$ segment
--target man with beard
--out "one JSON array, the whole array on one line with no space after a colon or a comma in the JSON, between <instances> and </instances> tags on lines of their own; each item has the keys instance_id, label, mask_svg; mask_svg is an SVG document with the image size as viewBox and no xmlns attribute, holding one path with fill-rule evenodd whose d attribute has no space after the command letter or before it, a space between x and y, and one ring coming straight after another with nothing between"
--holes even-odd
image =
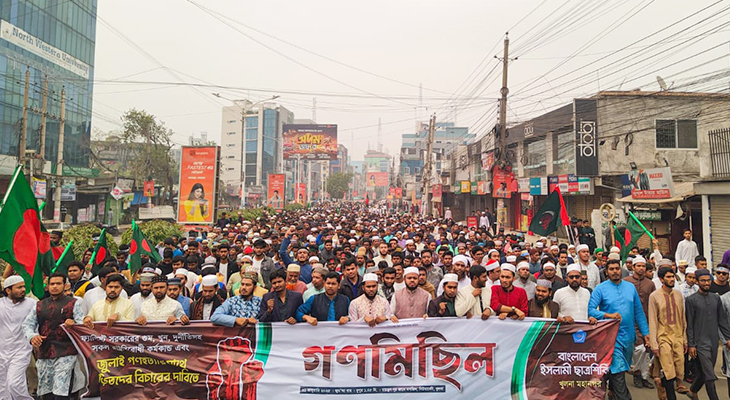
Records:
<instances>
[{"instance_id":1,"label":"man with beard","mask_svg":"<svg viewBox=\"0 0 730 400\"><path fill-rule=\"evenodd\" d=\"M576 320L583 321L588 320L590 324L596 324L597 320L593 317L588 317L588 305L591 295L589 291L581 286L582 276L580 267L576 264L572 264L567 267L566 278L568 286L554 291L553 299L559 306L558 320L562 323L573 324Z\"/></svg>"},{"instance_id":2,"label":"man with beard","mask_svg":"<svg viewBox=\"0 0 730 400\"><path fill-rule=\"evenodd\" d=\"M255 278L249 274L245 274L241 282L240 291L240 295L228 298L223 304L214 311L210 321L214 324L230 327L237 326L244 326L257 323L256 318L260 310L262 302L261 298L253 295L254 288L256 284Z\"/></svg>"},{"instance_id":3,"label":"man with beard","mask_svg":"<svg viewBox=\"0 0 730 400\"><path fill-rule=\"evenodd\" d=\"M99 269L98 276L101 285L93 288L94 289L87 290L82 302L82 309L85 314L88 314L94 304L103 300L107 297L105 286L107 281L107 277L116 274L116 269L113 267L105 266ZM126 299L128 296L126 291L122 290L120 296Z\"/></svg>"},{"instance_id":4,"label":"man with beard","mask_svg":"<svg viewBox=\"0 0 730 400\"><path fill-rule=\"evenodd\" d=\"M288 289L290 278L289 273L279 269L272 272L271 277L272 291L264 295L262 301L261 308L258 314L258 320L264 322L286 322L292 325L296 323L295 315L297 310L303 301L301 293Z\"/></svg>"},{"instance_id":5,"label":"man with beard","mask_svg":"<svg viewBox=\"0 0 730 400\"><path fill-rule=\"evenodd\" d=\"M517 271L518 277L513 283L514 286L524 289L527 295L528 301L531 300L535 297L536 283L531 280L530 267L528 261L522 261L517 264Z\"/></svg>"},{"instance_id":6,"label":"man with beard","mask_svg":"<svg viewBox=\"0 0 730 400\"><path fill-rule=\"evenodd\" d=\"M147 300L142 304L141 311L142 315L135 320L140 325L145 325L149 321L166 321L167 325L172 325L179 319L182 325L188 325L190 320L184 312L180 303L168 297L167 292L168 280L166 276L155 276L152 280L152 290L153 298Z\"/></svg>"},{"instance_id":7,"label":"man with beard","mask_svg":"<svg viewBox=\"0 0 730 400\"><path fill-rule=\"evenodd\" d=\"M630 400L631 396L626 385L625 372L629 370L634 349L634 342L636 337L635 326L638 325L639 331L644 338L645 346L649 347L648 326L638 293L631 283L622 280L622 269L619 260L608 260L606 269L608 280L598 285L591 294L588 309L589 315L597 319L616 319L621 321L615 345L614 355L607 378L616 400Z\"/></svg>"},{"instance_id":8,"label":"man with beard","mask_svg":"<svg viewBox=\"0 0 730 400\"><path fill-rule=\"evenodd\" d=\"M697 400L697 394L704 384L710 400L718 400L715 382L716 378L714 368L717 358L719 336L720 332L726 341L725 346L730 348L730 327L727 316L722 307L720 296L709 291L712 283L712 277L707 269L698 269L695 274L698 281L699 291L685 299L685 309L687 324L687 333L688 353L690 357L697 360L698 366L696 370L695 378L690 387L690 398Z\"/></svg>"},{"instance_id":9,"label":"man with beard","mask_svg":"<svg viewBox=\"0 0 730 400\"><path fill-rule=\"evenodd\" d=\"M471 282L470 286L459 289L456 295L455 306L455 312L456 316L470 318L474 316L478 316L485 320L491 316L493 311L490 307L491 303L491 287L486 287L487 281L487 273L485 268L479 264L471 265L470 272Z\"/></svg>"},{"instance_id":10,"label":"man with beard","mask_svg":"<svg viewBox=\"0 0 730 400\"><path fill-rule=\"evenodd\" d=\"M577 264L581 267L581 269L587 271L588 283L588 288L594 289L600 282L600 272L597 266L590 260L591 256L590 254L589 247L584 244L576 246L576 250L578 254L578 260Z\"/></svg>"},{"instance_id":11,"label":"man with beard","mask_svg":"<svg viewBox=\"0 0 730 400\"><path fill-rule=\"evenodd\" d=\"M221 306L224 300L218 293L218 283L217 278L213 275L206 275L201 282L201 297L192 303L190 320L203 320L208 321L211 317L217 308Z\"/></svg>"},{"instance_id":12,"label":"man with beard","mask_svg":"<svg viewBox=\"0 0 730 400\"><path fill-rule=\"evenodd\" d=\"M47 289L50 296L38 302L25 319L22 327L25 337L35 349L36 365L38 373L38 381L37 396L42 397L48 395L52 397L64 399L71 393L75 393L84 387L85 381L83 373L78 362L78 354L69 337L61 327L62 323L68 327L81 322L84 318L81 303L76 298L63 295L66 276L59 273L53 273L48 279Z\"/></svg>"},{"instance_id":13,"label":"man with beard","mask_svg":"<svg viewBox=\"0 0 730 400\"><path fill-rule=\"evenodd\" d=\"M667 400L676 400L674 386L676 381L680 382L684 375L684 355L687 349L686 320L684 309L684 302L681 292L674 290L675 282L674 272L670 267L660 267L658 275L662 282L662 288L650 294L648 306L649 341L651 345L651 349L655 356L655 361L659 363L660 368L663 372L660 383L666 393ZM686 393L687 389L683 385L680 393Z\"/></svg>"},{"instance_id":14,"label":"man with beard","mask_svg":"<svg viewBox=\"0 0 730 400\"><path fill-rule=\"evenodd\" d=\"M358 269L354 258L348 258L343 262L344 273L344 277L340 284L339 292L351 301L358 297L362 292L362 279L358 273Z\"/></svg>"},{"instance_id":15,"label":"man with beard","mask_svg":"<svg viewBox=\"0 0 730 400\"><path fill-rule=\"evenodd\" d=\"M650 279L646 277L646 260L641 256L636 256L633 261L633 274L622 279L634 285L638 294L644 314L648 316L648 311L649 297L656 288L654 282ZM654 388L648 380L650 374L649 369L650 360L649 359L650 355L646 347L643 346L640 339L636 345L634 351L633 360L635 372L634 373L634 385L639 388L643 387Z\"/></svg>"},{"instance_id":16,"label":"man with beard","mask_svg":"<svg viewBox=\"0 0 730 400\"><path fill-rule=\"evenodd\" d=\"M558 290L566 286L565 281L556 275L557 271L554 263L548 261L544 263L542 268L543 272L537 279L543 279L551 282L552 287L556 290Z\"/></svg>"},{"instance_id":17,"label":"man with beard","mask_svg":"<svg viewBox=\"0 0 730 400\"><path fill-rule=\"evenodd\" d=\"M300 264L300 278L305 284L311 282L311 275L312 267L308 262L309 254L306 248L299 248L296 252L296 263L292 260L288 253L288 248L291 242L291 237L294 232L294 228L293 227L286 231L285 237L281 244L279 251L279 255L286 266L295 263Z\"/></svg>"},{"instance_id":18,"label":"man with beard","mask_svg":"<svg viewBox=\"0 0 730 400\"><path fill-rule=\"evenodd\" d=\"M406 287L395 292L391 300L391 309L398 319L427 317L427 307L431 298L430 294L418 286L419 272L418 268L414 267L409 267L404 270L404 278Z\"/></svg>"},{"instance_id":19,"label":"man with beard","mask_svg":"<svg viewBox=\"0 0 730 400\"><path fill-rule=\"evenodd\" d=\"M385 298L389 302L391 301L392 297L396 290L395 286L394 286L396 278L396 268L385 268L382 272L382 282L379 286L378 295Z\"/></svg>"},{"instance_id":20,"label":"man with beard","mask_svg":"<svg viewBox=\"0 0 730 400\"><path fill-rule=\"evenodd\" d=\"M230 247L229 245L224 243L219 246L218 251L217 269L220 274L224 277L224 282L228 282L228 281L231 276L239 271L237 264L229 259Z\"/></svg>"},{"instance_id":21,"label":"man with beard","mask_svg":"<svg viewBox=\"0 0 730 400\"><path fill-rule=\"evenodd\" d=\"M435 288L427 279L427 269L422 266L418 267L419 271L419 287L423 289L429 293L432 299L436 297L435 292Z\"/></svg>"},{"instance_id":22,"label":"man with beard","mask_svg":"<svg viewBox=\"0 0 730 400\"><path fill-rule=\"evenodd\" d=\"M428 317L456 317L455 299L456 299L458 291L458 276L455 274L446 274L442 280L443 289L443 294L429 302L428 311Z\"/></svg>"},{"instance_id":23,"label":"man with beard","mask_svg":"<svg viewBox=\"0 0 730 400\"><path fill-rule=\"evenodd\" d=\"M303 293L302 298L303 302L307 301L311 296L324 292L324 278L327 274L328 271L322 267L318 267L313 269L312 276L312 282L307 285L307 290Z\"/></svg>"},{"instance_id":24,"label":"man with beard","mask_svg":"<svg viewBox=\"0 0 730 400\"><path fill-rule=\"evenodd\" d=\"M0 335L3 339L3 350L0 354L0 391L13 400L33 400L28 391L26 377L26 370L29 364L31 356L31 347L22 330L22 324L25 319L36 307L36 300L25 297L25 282L20 276L14 275L7 278L3 283L4 298L0 298Z\"/></svg>"},{"instance_id":25,"label":"man with beard","mask_svg":"<svg viewBox=\"0 0 730 400\"><path fill-rule=\"evenodd\" d=\"M300 272L301 268L299 264L293 264L288 265L286 272L286 289L290 291L297 292L301 295L307 290L307 285L299 279L300 277ZM272 287L273 289L273 282Z\"/></svg>"},{"instance_id":26,"label":"man with beard","mask_svg":"<svg viewBox=\"0 0 730 400\"><path fill-rule=\"evenodd\" d=\"M381 261L384 261L388 263L388 266L392 266L393 264L389 250L388 245L385 243L380 243L378 250L379 253L378 256L374 257L373 260L376 265Z\"/></svg>"},{"instance_id":27,"label":"man with beard","mask_svg":"<svg viewBox=\"0 0 730 400\"><path fill-rule=\"evenodd\" d=\"M363 294L358 297L349 304L349 319L354 322L365 321L371 328L389 319L397 323L398 319L392 314L389 302L384 298L377 295L378 287L378 279L376 274L372 273L366 273L363 277L362 290Z\"/></svg>"},{"instance_id":28,"label":"man with beard","mask_svg":"<svg viewBox=\"0 0 730 400\"><path fill-rule=\"evenodd\" d=\"M531 317L544 318L557 319L559 314L559 305L551 300L552 282L542 279L537 279L535 297L528 302L528 316Z\"/></svg>"},{"instance_id":29,"label":"man with beard","mask_svg":"<svg viewBox=\"0 0 730 400\"><path fill-rule=\"evenodd\" d=\"M499 278L499 285L493 285L491 288L491 307L501 320L507 318L523 320L526 316L528 311L528 303L526 293L523 288L515 287L512 282L515 276L515 266L506 263L501 265L501 270Z\"/></svg>"},{"instance_id":30,"label":"man with beard","mask_svg":"<svg viewBox=\"0 0 730 400\"><path fill-rule=\"evenodd\" d=\"M142 315L141 310L142 304L149 299L152 299L151 295L152 289L152 280L156 275L149 273L143 273L140 277L140 281L139 285L140 291L132 296L130 299L134 305L135 311L135 319Z\"/></svg>"},{"instance_id":31,"label":"man with beard","mask_svg":"<svg viewBox=\"0 0 730 400\"><path fill-rule=\"evenodd\" d=\"M71 286L71 290L74 295L83 298L88 290L94 289L94 285L87 280L83 279L84 266L85 265L78 261L73 261L68 265L67 270L68 280Z\"/></svg>"},{"instance_id":32,"label":"man with beard","mask_svg":"<svg viewBox=\"0 0 730 400\"><path fill-rule=\"evenodd\" d=\"M720 264L715 267L714 272L716 276L712 283L710 287L710 292L715 293L721 296L730 291L730 285L728 282L728 278L730 271L729 266L724 264Z\"/></svg>"},{"instance_id":33,"label":"man with beard","mask_svg":"<svg viewBox=\"0 0 730 400\"><path fill-rule=\"evenodd\" d=\"M444 272L443 268L432 263L432 253L430 249L426 249L421 253L422 261L422 267L426 269L427 275L427 281L435 288L437 287L443 278Z\"/></svg>"},{"instance_id":34,"label":"man with beard","mask_svg":"<svg viewBox=\"0 0 730 400\"><path fill-rule=\"evenodd\" d=\"M94 329L94 322L106 322L108 327L113 326L115 322L134 321L134 304L128 299L121 297L120 293L123 292L123 288L124 278L119 274L112 274L107 277L105 286L106 298L95 303L91 308L88 314L83 320L84 325L90 329Z\"/></svg>"},{"instance_id":35,"label":"man with beard","mask_svg":"<svg viewBox=\"0 0 730 400\"><path fill-rule=\"evenodd\" d=\"M340 275L336 272L329 272L325 278L325 292L311 297L297 309L296 318L297 322L306 322L315 327L319 321L338 321L341 326L349 321L349 299L345 296L338 293L340 282Z\"/></svg>"},{"instance_id":36,"label":"man with beard","mask_svg":"<svg viewBox=\"0 0 730 400\"><path fill-rule=\"evenodd\" d=\"M453 273L458 276L458 291L465 287L469 287L471 282L468 273L471 264L468 258L464 255L460 255L462 254L453 257ZM437 289L436 295L441 296L444 290L444 286L440 283Z\"/></svg>"},{"instance_id":37,"label":"man with beard","mask_svg":"<svg viewBox=\"0 0 730 400\"><path fill-rule=\"evenodd\" d=\"M178 301L181 305L186 315L190 316L190 307L192 303L192 299L188 297L183 295L182 290L182 282L180 278L173 278L168 280L168 286L167 295L174 300Z\"/></svg>"}]
</instances>

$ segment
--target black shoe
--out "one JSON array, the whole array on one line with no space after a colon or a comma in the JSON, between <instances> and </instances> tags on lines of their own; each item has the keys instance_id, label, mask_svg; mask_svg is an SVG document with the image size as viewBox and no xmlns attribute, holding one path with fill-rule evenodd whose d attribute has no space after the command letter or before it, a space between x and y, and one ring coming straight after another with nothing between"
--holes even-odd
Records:
<instances>
[{"instance_id":1,"label":"black shoe","mask_svg":"<svg viewBox=\"0 0 730 400\"><path fill-rule=\"evenodd\" d=\"M641 376L639 375L634 375L633 378L633 383L636 388L642 388L644 387Z\"/></svg>"},{"instance_id":2,"label":"black shoe","mask_svg":"<svg viewBox=\"0 0 730 400\"><path fill-rule=\"evenodd\" d=\"M654 389L655 387L652 383L647 380L643 379L642 380L642 384L644 388L650 389Z\"/></svg>"}]
</instances>

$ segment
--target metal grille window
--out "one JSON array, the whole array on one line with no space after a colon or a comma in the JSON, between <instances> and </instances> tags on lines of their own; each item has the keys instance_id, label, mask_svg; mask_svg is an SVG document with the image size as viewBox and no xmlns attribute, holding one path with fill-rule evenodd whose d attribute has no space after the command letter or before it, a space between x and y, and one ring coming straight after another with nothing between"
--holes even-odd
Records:
<instances>
[{"instance_id":1,"label":"metal grille window","mask_svg":"<svg viewBox=\"0 0 730 400\"><path fill-rule=\"evenodd\" d=\"M697 128L697 120L656 120L656 149L695 149L698 147Z\"/></svg>"}]
</instances>

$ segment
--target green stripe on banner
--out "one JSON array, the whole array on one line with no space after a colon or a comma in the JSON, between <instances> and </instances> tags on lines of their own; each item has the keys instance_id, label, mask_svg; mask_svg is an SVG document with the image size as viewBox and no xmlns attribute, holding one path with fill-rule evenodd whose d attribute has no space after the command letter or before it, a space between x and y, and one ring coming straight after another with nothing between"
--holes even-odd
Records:
<instances>
[{"instance_id":1,"label":"green stripe on banner","mask_svg":"<svg viewBox=\"0 0 730 400\"><path fill-rule=\"evenodd\" d=\"M517 351L513 366L511 385L511 396L513 400L527 400L524 390L525 382L525 377L527 362L534 343L545 324L545 321L534 321L531 325L524 337Z\"/></svg>"},{"instance_id":2,"label":"green stripe on banner","mask_svg":"<svg viewBox=\"0 0 730 400\"><path fill-rule=\"evenodd\" d=\"M257 342L255 354L254 359L262 362L265 366L268 359L271 348L272 342L272 328L270 323L258 323L258 327Z\"/></svg>"}]
</instances>

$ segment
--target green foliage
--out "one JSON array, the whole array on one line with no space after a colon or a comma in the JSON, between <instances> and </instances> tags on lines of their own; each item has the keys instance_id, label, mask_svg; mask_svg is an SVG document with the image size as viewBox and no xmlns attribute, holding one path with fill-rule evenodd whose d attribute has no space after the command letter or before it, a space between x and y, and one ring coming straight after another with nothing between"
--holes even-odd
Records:
<instances>
[{"instance_id":1,"label":"green foliage","mask_svg":"<svg viewBox=\"0 0 730 400\"><path fill-rule=\"evenodd\" d=\"M61 244L65 247L72 238L74 242L72 248L76 260L81 260L84 252L87 249L93 247L93 242L92 235L101 233L101 229L91 224L84 224L82 225L77 225L64 232L63 238ZM118 250L118 246L110 234L106 233L107 244L110 254L115 255Z\"/></svg>"},{"instance_id":2,"label":"green foliage","mask_svg":"<svg viewBox=\"0 0 730 400\"><path fill-rule=\"evenodd\" d=\"M351 183L353 176L351 173L346 173L338 172L331 175L330 176L327 182L327 191L331 197L335 199L339 199L343 198L344 194L349 191L349 184Z\"/></svg>"},{"instance_id":3,"label":"green foliage","mask_svg":"<svg viewBox=\"0 0 730 400\"><path fill-rule=\"evenodd\" d=\"M220 218L223 212L226 212L230 218L235 219L239 219L239 214L242 220L252 221L264 216L264 214L273 215L275 214L275 210L270 207L263 207L261 208L251 208L232 210L219 211L217 214L217 218Z\"/></svg>"},{"instance_id":4,"label":"green foliage","mask_svg":"<svg viewBox=\"0 0 730 400\"><path fill-rule=\"evenodd\" d=\"M289 203L284 206L284 211L294 211L304 209L305 207L304 205L297 203Z\"/></svg>"},{"instance_id":5,"label":"green foliage","mask_svg":"<svg viewBox=\"0 0 730 400\"><path fill-rule=\"evenodd\" d=\"M165 239L174 235L182 236L184 234L183 229L180 225L162 220L152 220L138 223L140 229L148 240L151 245L156 245ZM121 243L126 244L130 244L132 239L133 229L129 228L123 233L121 239Z\"/></svg>"}]
</instances>

